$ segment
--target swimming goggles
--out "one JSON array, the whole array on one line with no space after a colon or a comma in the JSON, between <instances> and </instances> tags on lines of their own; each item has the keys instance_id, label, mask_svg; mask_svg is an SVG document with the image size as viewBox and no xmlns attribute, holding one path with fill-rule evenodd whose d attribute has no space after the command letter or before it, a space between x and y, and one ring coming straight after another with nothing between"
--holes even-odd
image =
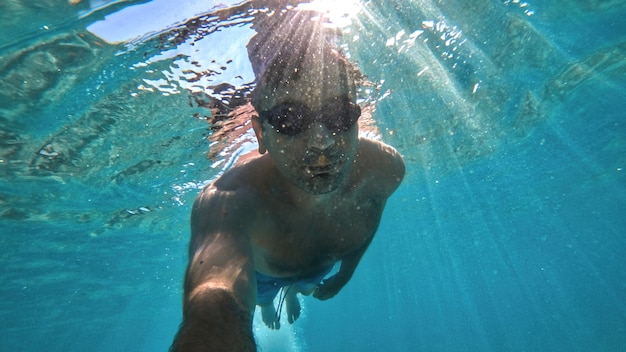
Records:
<instances>
[{"instance_id":1,"label":"swimming goggles","mask_svg":"<svg viewBox=\"0 0 626 352\"><path fill-rule=\"evenodd\" d=\"M266 121L280 133L290 136L295 136L305 131L316 121L320 122L325 125L328 130L335 133L347 132L357 121L361 114L361 110L359 105L354 103L347 97L338 97L333 99L321 109L318 111L312 111L307 105L297 102L284 102L269 109L259 113L259 117Z\"/></svg>"}]
</instances>

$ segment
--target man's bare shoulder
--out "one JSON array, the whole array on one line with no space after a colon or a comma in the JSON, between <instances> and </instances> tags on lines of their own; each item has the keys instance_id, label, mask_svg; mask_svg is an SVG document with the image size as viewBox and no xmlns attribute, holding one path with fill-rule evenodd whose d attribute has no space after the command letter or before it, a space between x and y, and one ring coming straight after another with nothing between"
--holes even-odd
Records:
<instances>
[{"instance_id":1,"label":"man's bare shoulder","mask_svg":"<svg viewBox=\"0 0 626 352\"><path fill-rule=\"evenodd\" d=\"M405 171L405 166L402 157L395 148L382 142L366 138L360 138L359 143L358 161L360 171L366 175L366 179L376 183L377 189L381 190L383 194L390 195L399 185L404 177Z\"/></svg>"},{"instance_id":2,"label":"man's bare shoulder","mask_svg":"<svg viewBox=\"0 0 626 352\"><path fill-rule=\"evenodd\" d=\"M257 154L252 157L247 158L242 162L238 162L236 165L229 169L207 187L210 190L220 192L252 192L262 180L262 175L265 164L263 156Z\"/></svg>"},{"instance_id":3,"label":"man's bare shoulder","mask_svg":"<svg viewBox=\"0 0 626 352\"><path fill-rule=\"evenodd\" d=\"M254 209L259 206L259 202L262 198L261 173L263 167L261 158L255 158L234 166L202 190L195 200L192 212L192 225L200 225L204 222L208 227L212 223L220 226L241 224L241 218L249 219L255 213Z\"/></svg>"}]
</instances>

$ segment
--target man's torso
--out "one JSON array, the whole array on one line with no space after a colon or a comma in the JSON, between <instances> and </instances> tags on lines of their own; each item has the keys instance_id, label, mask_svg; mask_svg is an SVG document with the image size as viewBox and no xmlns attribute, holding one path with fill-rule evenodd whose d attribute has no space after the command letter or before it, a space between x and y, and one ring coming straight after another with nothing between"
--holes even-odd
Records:
<instances>
[{"instance_id":1,"label":"man's torso","mask_svg":"<svg viewBox=\"0 0 626 352\"><path fill-rule=\"evenodd\" d=\"M278 277L306 277L324 270L347 255L367 244L375 233L385 201L358 197L350 197L342 199L338 199L310 212L284 206L280 212L270 213L257 219L249 233L257 272Z\"/></svg>"},{"instance_id":2,"label":"man's torso","mask_svg":"<svg viewBox=\"0 0 626 352\"><path fill-rule=\"evenodd\" d=\"M325 197L324 201L312 206L304 206L291 202L279 193L272 192L265 179L262 156L250 158L245 162L227 172L210 187L229 192L235 196L231 198L229 208L237 209L239 204L245 203L247 209L255 209L250 212L241 214L241 223L236 224L241 234L249 237L256 271L274 277L305 278L326 270L335 263L368 243L374 235L379 223L387 196L376 191L385 180L368 177L373 172L371 163L363 162L354 166L347 176L346 186Z\"/></svg>"}]
</instances>

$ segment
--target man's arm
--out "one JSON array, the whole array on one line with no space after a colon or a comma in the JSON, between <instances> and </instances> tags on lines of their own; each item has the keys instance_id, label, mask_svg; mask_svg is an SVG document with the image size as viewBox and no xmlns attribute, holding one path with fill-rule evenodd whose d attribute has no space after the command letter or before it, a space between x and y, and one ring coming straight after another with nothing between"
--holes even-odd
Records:
<instances>
[{"instance_id":1,"label":"man's arm","mask_svg":"<svg viewBox=\"0 0 626 352\"><path fill-rule=\"evenodd\" d=\"M380 209L381 214L388 197L396 190L403 179L405 174L405 167L403 159L397 151L392 147L383 143L375 141L363 139L361 146L361 152L365 161L364 163L368 176L368 180L367 191L372 193L372 197L382 202ZM372 236L365 244L355 251L342 259L340 270L336 274L325 280L314 291L313 296L321 300L329 299L335 296L349 281L352 277L356 269L373 238L374 234ZM375 233L379 220L379 218L373 231Z\"/></svg>"},{"instance_id":2,"label":"man's arm","mask_svg":"<svg viewBox=\"0 0 626 352\"><path fill-rule=\"evenodd\" d=\"M203 191L194 204L191 219L192 234L190 244L190 257L185 279L183 310L183 320L170 351L256 351L251 326L255 303L256 281L250 245L246 231L241 220L246 213L245 202L237 202L235 194L208 188Z\"/></svg>"},{"instance_id":3,"label":"man's arm","mask_svg":"<svg viewBox=\"0 0 626 352\"><path fill-rule=\"evenodd\" d=\"M361 259L369 246L373 237L370 240L357 250L342 259L340 268L338 272L318 285L313 294L314 297L321 300L326 300L335 296L349 281L352 277Z\"/></svg>"}]
</instances>

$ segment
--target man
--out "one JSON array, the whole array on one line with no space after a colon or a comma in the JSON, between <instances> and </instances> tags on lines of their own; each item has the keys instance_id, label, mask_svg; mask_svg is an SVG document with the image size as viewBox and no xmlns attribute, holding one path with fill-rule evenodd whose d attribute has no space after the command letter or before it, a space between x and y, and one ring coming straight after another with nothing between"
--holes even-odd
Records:
<instances>
[{"instance_id":1,"label":"man","mask_svg":"<svg viewBox=\"0 0 626 352\"><path fill-rule=\"evenodd\" d=\"M291 29L269 36L256 35L248 47L258 80L251 100L258 114L252 118L252 125L259 143L258 154L246 157L201 192L193 207L191 218L190 260L185 279L183 321L171 351L255 351L251 325L255 304L261 305L263 322L272 328L279 328L280 324L273 300L280 290L290 324L299 317L300 309L297 293L311 294L322 301L335 296L350 279L376 232L386 200L398 186L404 175L404 165L401 157L393 148L382 143L358 137L357 121L360 115L353 72L345 59L328 44L328 36L319 22L296 16L290 20ZM324 280L335 264L341 263L337 273Z\"/></svg>"}]
</instances>

